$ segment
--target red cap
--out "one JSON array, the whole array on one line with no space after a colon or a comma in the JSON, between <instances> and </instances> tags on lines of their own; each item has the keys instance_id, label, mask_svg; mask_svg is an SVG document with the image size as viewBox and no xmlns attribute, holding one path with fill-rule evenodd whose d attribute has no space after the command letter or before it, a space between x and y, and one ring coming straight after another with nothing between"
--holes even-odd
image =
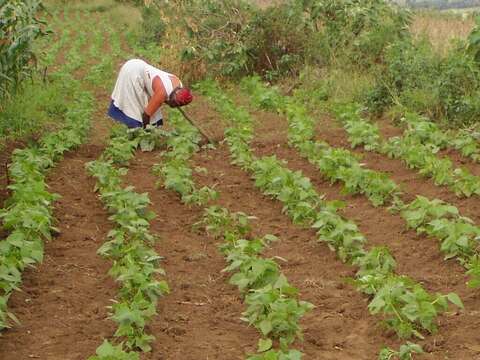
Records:
<instances>
[{"instance_id":1,"label":"red cap","mask_svg":"<svg viewBox=\"0 0 480 360\"><path fill-rule=\"evenodd\" d=\"M193 100L193 96L190 89L186 88L181 88L176 91L175 92L173 101L175 102L177 106L183 106L188 104Z\"/></svg>"}]
</instances>

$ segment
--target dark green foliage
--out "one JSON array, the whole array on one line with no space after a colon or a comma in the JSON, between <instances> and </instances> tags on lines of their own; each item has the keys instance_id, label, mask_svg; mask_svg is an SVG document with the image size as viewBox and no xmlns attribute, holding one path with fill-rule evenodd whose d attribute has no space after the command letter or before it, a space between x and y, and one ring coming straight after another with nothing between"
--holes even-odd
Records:
<instances>
[{"instance_id":1,"label":"dark green foliage","mask_svg":"<svg viewBox=\"0 0 480 360\"><path fill-rule=\"evenodd\" d=\"M354 0L304 1L287 1L274 7L259 9L242 0L231 0L220 2L208 0L193 0L188 7L188 32L192 39L192 46L184 50L184 59L200 62L206 65L208 71L230 76L242 76L246 74L259 73L272 80L284 75L296 75L305 64L325 65L340 54L361 65L368 66L381 60L385 48L390 42L405 36L410 17L408 12L392 6L383 0L358 1Z\"/></svg>"},{"instance_id":2,"label":"dark green foliage","mask_svg":"<svg viewBox=\"0 0 480 360\"><path fill-rule=\"evenodd\" d=\"M136 6L141 6L145 4L144 0L114 0L120 3L128 3L132 4Z\"/></svg>"},{"instance_id":3,"label":"dark green foliage","mask_svg":"<svg viewBox=\"0 0 480 360\"><path fill-rule=\"evenodd\" d=\"M42 29L43 22L36 17L37 12L43 8L42 4L40 0L0 0L0 100L8 97L12 92L16 90L22 81L29 77L36 59L32 47L34 41L47 33Z\"/></svg>"},{"instance_id":4,"label":"dark green foliage","mask_svg":"<svg viewBox=\"0 0 480 360\"><path fill-rule=\"evenodd\" d=\"M224 1L204 0L190 0L183 15L186 31L191 41L191 45L183 50L182 57L184 61L206 66L210 72L231 76L240 74L249 71L249 61L247 48L244 42L244 30L254 14L254 8L242 0L228 0ZM176 11L172 8L169 12Z\"/></svg>"},{"instance_id":5,"label":"dark green foliage","mask_svg":"<svg viewBox=\"0 0 480 360\"><path fill-rule=\"evenodd\" d=\"M444 57L439 57L434 51L430 43L425 40L417 41L407 38L392 44L385 53L384 62L380 68L376 85L367 96L367 106L372 113L380 113L393 105L399 105L403 108L426 115L449 126L460 126L475 123L480 115L480 76L478 64L475 60L475 55L465 51L465 46L461 43L453 49Z\"/></svg>"},{"instance_id":6,"label":"dark green foliage","mask_svg":"<svg viewBox=\"0 0 480 360\"><path fill-rule=\"evenodd\" d=\"M367 104L370 110L374 112L381 112L387 107L396 103L406 103L405 106L411 105L405 99L401 99L402 95L408 98L412 90L424 89L429 91L429 93L435 92L433 85L433 80L437 74L438 62L428 43L423 41L415 43L409 38L394 43L387 48L384 58L384 64L380 69L379 80L377 84L367 96ZM414 108L419 112L424 109Z\"/></svg>"},{"instance_id":7,"label":"dark green foliage","mask_svg":"<svg viewBox=\"0 0 480 360\"><path fill-rule=\"evenodd\" d=\"M315 29L323 31L333 53L344 53L352 60L361 65L368 66L376 62L380 61L384 50L389 43L408 34L407 28L411 19L410 13L406 10L392 5L389 1L382 0L302 0L303 9L307 14L312 25Z\"/></svg>"},{"instance_id":8,"label":"dark green foliage","mask_svg":"<svg viewBox=\"0 0 480 360\"><path fill-rule=\"evenodd\" d=\"M326 51L315 51L318 47L314 39L318 39L322 34L316 33L304 15L302 7L295 2L286 2L280 5L265 9L261 9L244 0L228 0L220 2L209 0L191 0L188 4L176 5L167 12L183 11L182 15L187 33L191 40L191 44L183 50L183 60L200 66L211 74L234 77L240 77L246 74L259 73L273 79L286 74L297 74L300 68L307 62L317 58L323 58Z\"/></svg>"},{"instance_id":9,"label":"dark green foliage","mask_svg":"<svg viewBox=\"0 0 480 360\"><path fill-rule=\"evenodd\" d=\"M323 57L322 53L314 54L313 50L319 48L311 41L316 38L315 34L303 18L303 12L301 7L288 4L258 11L252 19L249 25L245 30L245 42L251 68L257 73L264 74L271 79L283 74L289 74L296 75L296 73L306 61Z\"/></svg>"},{"instance_id":10,"label":"dark green foliage","mask_svg":"<svg viewBox=\"0 0 480 360\"><path fill-rule=\"evenodd\" d=\"M238 78L247 75L257 73L272 81L287 75L297 75L306 64L320 66L336 61L341 57L366 67L381 61L385 49L391 42L406 36L411 14L406 10L393 6L384 0L370 0L286 1L264 9L256 7L250 0L232 0L218 1L208 0L164 1L158 0L155 4L163 9L163 13L169 17L169 23L181 24L190 40L188 46L183 49L182 58L197 70L196 78L207 74L234 77ZM157 43L159 38L149 38ZM151 21L145 18L145 22Z\"/></svg>"},{"instance_id":11,"label":"dark green foliage","mask_svg":"<svg viewBox=\"0 0 480 360\"><path fill-rule=\"evenodd\" d=\"M451 52L448 57L441 62L439 69L438 80L436 85L443 115L451 122L458 123L455 125L470 124L477 121L480 114L480 103L479 99L480 91L480 74L478 65L472 57L460 50L456 50Z\"/></svg>"}]
</instances>

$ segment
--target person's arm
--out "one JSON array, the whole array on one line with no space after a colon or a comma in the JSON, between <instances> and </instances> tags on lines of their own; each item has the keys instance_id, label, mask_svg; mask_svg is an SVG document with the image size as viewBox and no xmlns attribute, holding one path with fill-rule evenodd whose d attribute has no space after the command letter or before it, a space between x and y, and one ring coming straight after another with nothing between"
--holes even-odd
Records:
<instances>
[{"instance_id":1,"label":"person's arm","mask_svg":"<svg viewBox=\"0 0 480 360\"><path fill-rule=\"evenodd\" d=\"M154 94L149 101L142 117L144 127L150 123L150 117L155 114L155 113L160 107L167 99L166 91L159 77L158 76L153 79L152 86Z\"/></svg>"}]
</instances>

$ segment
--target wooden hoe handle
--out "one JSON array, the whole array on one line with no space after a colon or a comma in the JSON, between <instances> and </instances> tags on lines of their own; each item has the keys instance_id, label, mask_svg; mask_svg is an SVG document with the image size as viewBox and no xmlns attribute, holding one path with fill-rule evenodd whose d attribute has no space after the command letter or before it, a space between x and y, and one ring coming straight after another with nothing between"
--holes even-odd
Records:
<instances>
[{"instance_id":1,"label":"wooden hoe handle","mask_svg":"<svg viewBox=\"0 0 480 360\"><path fill-rule=\"evenodd\" d=\"M186 120L190 122L201 134L208 142L212 144L213 143L211 139L196 123L179 107L177 109L179 110Z\"/></svg>"}]
</instances>

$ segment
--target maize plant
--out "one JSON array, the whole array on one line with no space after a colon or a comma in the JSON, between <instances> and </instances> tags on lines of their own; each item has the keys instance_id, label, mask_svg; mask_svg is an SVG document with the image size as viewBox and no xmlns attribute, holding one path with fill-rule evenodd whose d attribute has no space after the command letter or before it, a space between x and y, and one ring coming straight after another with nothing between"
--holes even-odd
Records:
<instances>
[{"instance_id":1,"label":"maize plant","mask_svg":"<svg viewBox=\"0 0 480 360\"><path fill-rule=\"evenodd\" d=\"M22 81L31 76L36 60L33 45L34 41L48 33L44 28L45 22L37 18L37 13L44 8L40 0L0 0L0 99L8 98L10 94L16 90Z\"/></svg>"}]
</instances>

